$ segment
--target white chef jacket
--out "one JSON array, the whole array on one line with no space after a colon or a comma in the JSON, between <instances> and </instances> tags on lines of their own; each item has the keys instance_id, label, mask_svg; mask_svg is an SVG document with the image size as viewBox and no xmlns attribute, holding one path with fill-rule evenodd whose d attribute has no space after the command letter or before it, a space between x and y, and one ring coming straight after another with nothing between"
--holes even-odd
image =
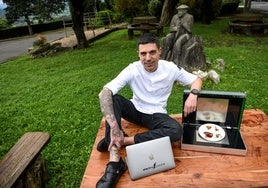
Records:
<instances>
[{"instance_id":1,"label":"white chef jacket","mask_svg":"<svg viewBox=\"0 0 268 188\"><path fill-rule=\"evenodd\" d=\"M132 99L130 99L138 111L148 114L159 113L167 113L166 108L168 97L170 96L174 82L177 81L185 85L191 85L197 78L197 76L190 73L179 67L172 62L167 61L163 60L158 60L158 69L154 72L149 72L145 70L143 66L141 61L137 61L130 64L124 69L120 73L118 76L104 86L112 91L113 95L118 93L118 91L126 85L129 85L133 93Z\"/></svg>"}]
</instances>

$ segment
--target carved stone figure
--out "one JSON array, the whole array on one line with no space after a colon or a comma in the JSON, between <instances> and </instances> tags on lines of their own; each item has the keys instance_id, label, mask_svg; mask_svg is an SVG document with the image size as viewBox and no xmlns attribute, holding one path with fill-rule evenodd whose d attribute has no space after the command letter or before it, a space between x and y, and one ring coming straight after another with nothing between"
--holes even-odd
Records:
<instances>
[{"instance_id":1,"label":"carved stone figure","mask_svg":"<svg viewBox=\"0 0 268 188\"><path fill-rule=\"evenodd\" d=\"M161 42L162 51L161 58L167 60L172 61L176 64L184 68L189 71L197 69L202 69L206 67L206 63L205 56L203 52L203 48L202 41L201 37L195 36L192 35L192 30L194 19L192 15L186 12L190 8L186 5L181 5L177 7L178 13L175 15L173 17L170 24L170 33L167 34L166 37L162 38L162 44Z\"/></svg>"}]
</instances>

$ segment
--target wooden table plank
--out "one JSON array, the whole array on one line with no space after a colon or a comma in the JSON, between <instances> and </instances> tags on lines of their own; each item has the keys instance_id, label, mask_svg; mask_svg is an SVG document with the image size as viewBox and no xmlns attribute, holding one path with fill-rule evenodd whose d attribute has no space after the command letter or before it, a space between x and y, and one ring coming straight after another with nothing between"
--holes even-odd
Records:
<instances>
[{"instance_id":1,"label":"wooden table plank","mask_svg":"<svg viewBox=\"0 0 268 188\"><path fill-rule=\"evenodd\" d=\"M180 142L176 142L172 144L176 164L176 168L171 170L133 181L131 180L128 170L124 173L117 185L118 188L147 187L198 187L268 187L268 116L261 111L253 109L244 111L241 127L241 132L248 150L246 156L227 155L194 151L182 150L180 148ZM109 157L109 153L99 153L96 149L96 145L104 136L104 121L102 120L95 142L90 158L81 183L81 188L95 187L96 183L103 174ZM147 130L135 125L127 122L123 120L123 126L126 133L132 136L133 134ZM171 116L181 123L181 114L173 115ZM120 152L122 157L126 156L124 148Z\"/></svg>"}]
</instances>

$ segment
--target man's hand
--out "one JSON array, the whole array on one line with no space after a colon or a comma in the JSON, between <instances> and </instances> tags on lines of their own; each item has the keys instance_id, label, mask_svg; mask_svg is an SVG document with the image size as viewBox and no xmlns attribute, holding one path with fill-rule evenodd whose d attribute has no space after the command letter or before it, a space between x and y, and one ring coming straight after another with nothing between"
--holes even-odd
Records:
<instances>
[{"instance_id":1,"label":"man's hand","mask_svg":"<svg viewBox=\"0 0 268 188\"><path fill-rule=\"evenodd\" d=\"M113 145L117 147L118 150L120 150L123 145L124 141L124 135L122 130L120 130L118 126L111 128L110 135L111 141L108 149L110 152L110 150Z\"/></svg>"},{"instance_id":2,"label":"man's hand","mask_svg":"<svg viewBox=\"0 0 268 188\"><path fill-rule=\"evenodd\" d=\"M195 111L196 111L197 107L197 100L198 96L191 93L190 93L188 97L185 102L184 107L184 117L185 117L189 114Z\"/></svg>"}]
</instances>

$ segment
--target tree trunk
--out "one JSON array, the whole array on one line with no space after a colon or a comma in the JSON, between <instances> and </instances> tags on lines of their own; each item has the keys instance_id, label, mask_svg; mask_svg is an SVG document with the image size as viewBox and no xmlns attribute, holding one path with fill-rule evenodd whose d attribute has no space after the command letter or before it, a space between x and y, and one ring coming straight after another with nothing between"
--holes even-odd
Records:
<instances>
[{"instance_id":1,"label":"tree trunk","mask_svg":"<svg viewBox=\"0 0 268 188\"><path fill-rule=\"evenodd\" d=\"M160 24L164 26L169 25L170 22L172 18L175 13L176 5L178 1L176 0L165 0L163 6L161 15Z\"/></svg>"},{"instance_id":2,"label":"tree trunk","mask_svg":"<svg viewBox=\"0 0 268 188\"><path fill-rule=\"evenodd\" d=\"M251 1L253 0L245 0L244 11L245 12L249 12L249 11L251 7Z\"/></svg>"},{"instance_id":3,"label":"tree trunk","mask_svg":"<svg viewBox=\"0 0 268 188\"><path fill-rule=\"evenodd\" d=\"M84 0L70 0L70 10L72 18L73 24L73 29L75 33L77 40L77 44L78 42L77 48L84 48L88 47L88 43L84 32L83 18L84 10Z\"/></svg>"},{"instance_id":4,"label":"tree trunk","mask_svg":"<svg viewBox=\"0 0 268 188\"><path fill-rule=\"evenodd\" d=\"M211 22L213 15L212 0L203 0L201 12L201 17L203 25L204 24L211 24Z\"/></svg>"},{"instance_id":5,"label":"tree trunk","mask_svg":"<svg viewBox=\"0 0 268 188\"><path fill-rule=\"evenodd\" d=\"M27 24L29 33L29 35L33 35L33 31L32 26L28 17L29 16L25 16L25 20Z\"/></svg>"}]
</instances>

